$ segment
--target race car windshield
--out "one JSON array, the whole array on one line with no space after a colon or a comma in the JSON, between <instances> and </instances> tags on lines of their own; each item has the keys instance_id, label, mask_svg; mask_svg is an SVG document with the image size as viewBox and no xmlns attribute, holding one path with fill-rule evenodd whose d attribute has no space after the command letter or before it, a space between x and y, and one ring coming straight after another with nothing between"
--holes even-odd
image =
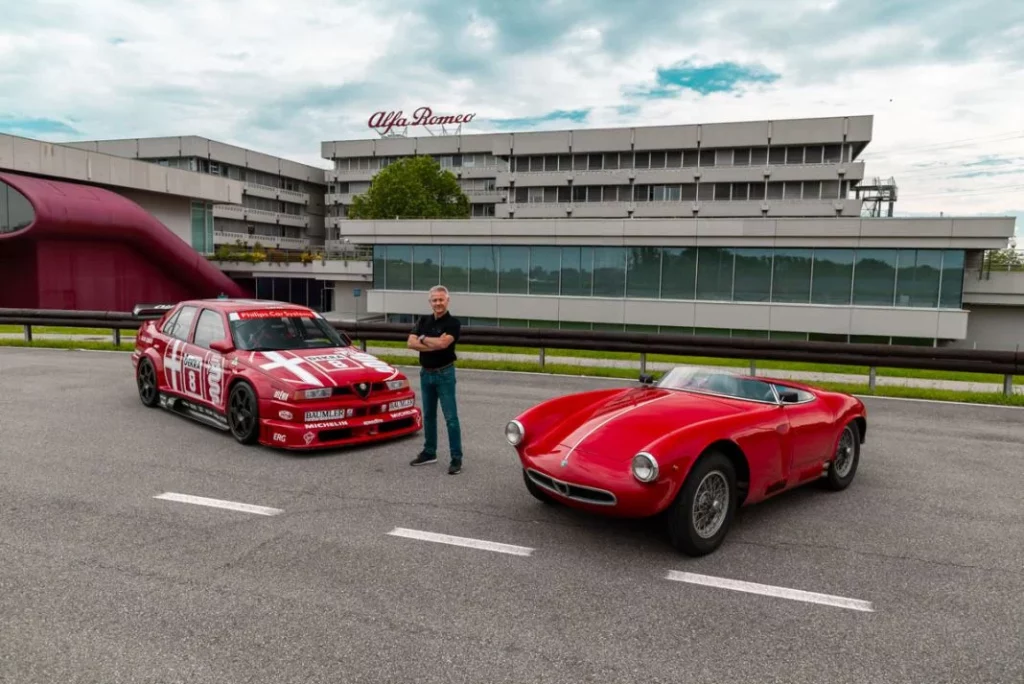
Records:
<instances>
[{"instance_id":1,"label":"race car windshield","mask_svg":"<svg viewBox=\"0 0 1024 684\"><path fill-rule=\"evenodd\" d=\"M345 347L351 345L351 340L327 323L324 319L301 313L285 312L269 315L261 311L229 315L230 328L235 348L244 351L274 351Z\"/></svg>"},{"instance_id":2,"label":"race car windshield","mask_svg":"<svg viewBox=\"0 0 1024 684\"><path fill-rule=\"evenodd\" d=\"M753 378L743 377L725 370L721 371L692 367L675 367L663 375L655 385L660 388L673 390L688 391L725 396L738 399L775 403L777 399L771 384Z\"/></svg>"}]
</instances>

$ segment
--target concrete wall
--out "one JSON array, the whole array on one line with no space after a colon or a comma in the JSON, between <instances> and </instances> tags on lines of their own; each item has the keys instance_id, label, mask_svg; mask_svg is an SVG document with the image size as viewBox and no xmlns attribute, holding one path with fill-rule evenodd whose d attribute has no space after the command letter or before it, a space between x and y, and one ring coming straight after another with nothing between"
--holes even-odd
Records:
<instances>
[{"instance_id":1,"label":"concrete wall","mask_svg":"<svg viewBox=\"0 0 1024 684\"><path fill-rule=\"evenodd\" d=\"M952 343L948 346L958 347L1012 351L1024 348L1024 306L969 304L964 303L965 308L969 310L967 332L965 338Z\"/></svg>"},{"instance_id":2,"label":"concrete wall","mask_svg":"<svg viewBox=\"0 0 1024 684\"><path fill-rule=\"evenodd\" d=\"M451 308L456 315L488 318L669 326L817 333L845 335L961 339L967 335L968 315L965 311L912 308L839 306L714 302L698 302L590 297L523 296L463 293L453 293ZM369 294L369 311L377 313L408 313L426 310L427 291L405 291L371 290Z\"/></svg>"},{"instance_id":3,"label":"concrete wall","mask_svg":"<svg viewBox=\"0 0 1024 684\"><path fill-rule=\"evenodd\" d=\"M166 226L187 244L191 246L192 242L191 209L191 200L184 197L118 188L110 188L115 192L135 202Z\"/></svg>"}]
</instances>

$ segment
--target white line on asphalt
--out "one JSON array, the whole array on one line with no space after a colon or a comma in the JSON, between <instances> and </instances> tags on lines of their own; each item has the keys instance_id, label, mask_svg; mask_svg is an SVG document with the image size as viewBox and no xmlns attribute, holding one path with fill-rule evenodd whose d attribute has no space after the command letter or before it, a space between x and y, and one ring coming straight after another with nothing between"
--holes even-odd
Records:
<instances>
[{"instance_id":1,"label":"white line on asphalt","mask_svg":"<svg viewBox=\"0 0 1024 684\"><path fill-rule=\"evenodd\" d=\"M527 556L532 554L533 548L512 545L469 538L402 528L395 528L387 534L394 536L466 547L514 555Z\"/></svg>"},{"instance_id":2,"label":"white line on asphalt","mask_svg":"<svg viewBox=\"0 0 1024 684\"><path fill-rule=\"evenodd\" d=\"M873 606L870 602L830 595L768 585L677 571L669 571L665 579L699 585L722 588L751 593L819 604L866 612L874 612Z\"/></svg>"},{"instance_id":3,"label":"white line on asphalt","mask_svg":"<svg viewBox=\"0 0 1024 684\"><path fill-rule=\"evenodd\" d=\"M201 505L269 516L277 515L284 512L280 509L196 496L169 492L158 495L153 497L157 499Z\"/></svg>"}]
</instances>

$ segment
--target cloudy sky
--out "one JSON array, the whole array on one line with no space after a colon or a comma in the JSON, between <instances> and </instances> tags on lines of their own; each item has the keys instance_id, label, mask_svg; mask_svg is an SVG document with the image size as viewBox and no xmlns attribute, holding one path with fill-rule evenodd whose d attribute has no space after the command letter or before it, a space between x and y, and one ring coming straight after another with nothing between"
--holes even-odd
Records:
<instances>
[{"instance_id":1,"label":"cloudy sky","mask_svg":"<svg viewBox=\"0 0 1024 684\"><path fill-rule=\"evenodd\" d=\"M900 189L899 214L1018 214L1018 233L1024 235L1024 3L1020 0L675 0L247 0L4 0L0 30L0 131L50 141L196 134L320 166L320 141L373 136L366 119L378 109L411 111L425 104L438 113L475 113L465 131L530 130L874 114L874 140L865 153L868 176L895 177Z\"/></svg>"}]
</instances>

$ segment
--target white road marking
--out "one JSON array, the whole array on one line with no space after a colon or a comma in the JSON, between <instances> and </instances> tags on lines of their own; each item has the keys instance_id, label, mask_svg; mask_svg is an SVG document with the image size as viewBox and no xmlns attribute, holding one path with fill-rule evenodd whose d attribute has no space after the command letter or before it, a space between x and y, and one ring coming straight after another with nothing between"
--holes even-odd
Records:
<instances>
[{"instance_id":1,"label":"white road marking","mask_svg":"<svg viewBox=\"0 0 1024 684\"><path fill-rule=\"evenodd\" d=\"M812 592L710 576L677 571L669 571L664 579L694 584L727 589L793 600L820 604L866 612L875 612L871 602Z\"/></svg>"},{"instance_id":2,"label":"white road marking","mask_svg":"<svg viewBox=\"0 0 1024 684\"><path fill-rule=\"evenodd\" d=\"M168 492L153 497L157 499L214 507L268 516L278 515L284 511L280 509L267 507L183 494Z\"/></svg>"},{"instance_id":3,"label":"white road marking","mask_svg":"<svg viewBox=\"0 0 1024 684\"><path fill-rule=\"evenodd\" d=\"M521 556L531 556L533 548L512 545L469 538L402 528L396 528L387 534L394 536L433 542L442 543Z\"/></svg>"}]
</instances>

